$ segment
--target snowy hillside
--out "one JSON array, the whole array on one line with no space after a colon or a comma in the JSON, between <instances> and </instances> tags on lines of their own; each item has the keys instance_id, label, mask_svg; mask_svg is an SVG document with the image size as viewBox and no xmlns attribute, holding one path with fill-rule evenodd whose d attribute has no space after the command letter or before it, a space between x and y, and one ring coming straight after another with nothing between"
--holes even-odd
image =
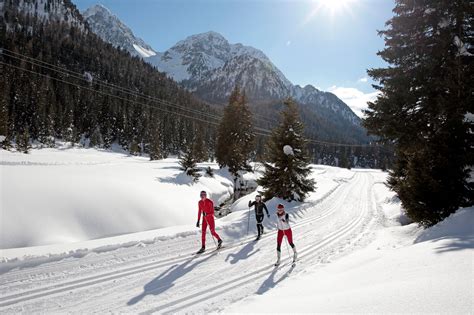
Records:
<instances>
[{"instance_id":1,"label":"snowy hillside","mask_svg":"<svg viewBox=\"0 0 474 315\"><path fill-rule=\"evenodd\" d=\"M134 56L140 56L144 58L154 56L157 54L152 48L141 39L136 37L133 33L132 30L123 23L105 7L99 4L91 7L82 13L86 21L93 32L101 37L105 41L110 43L116 47L119 47L127 51Z\"/></svg>"},{"instance_id":2,"label":"snowy hillside","mask_svg":"<svg viewBox=\"0 0 474 315\"><path fill-rule=\"evenodd\" d=\"M0 267L0 312L83 313L146 313L273 312L468 312L472 310L473 208L461 210L446 221L424 232L414 225L401 226L399 222L406 222L398 201L385 185L386 173L374 170L351 170L314 165L312 176L317 182L317 188L304 203L284 203L289 215L299 259L295 267L291 267L286 246L282 247L283 264L277 268L272 265L276 258L275 207L281 200L273 199L267 203L271 216L264 220L265 233L259 242L254 241L256 230L254 213L248 211L247 202L254 199L255 192L234 203L231 214L216 221L216 231L224 241L224 247L218 252L212 251L215 245L208 234L206 253L197 257L192 255L200 246L200 231L195 227L198 191L206 189L216 204L227 196L232 183L225 172L216 171L215 178L203 178L195 185L182 176L175 159L151 162L143 158L90 149L63 149L34 150L28 155L1 151L2 191L2 242L15 246L17 237L24 245L49 244L42 246L2 249ZM112 236L140 228L142 232ZM166 228L143 231L155 224ZM245 180L254 181L256 176L247 174Z\"/></svg>"},{"instance_id":3,"label":"snowy hillside","mask_svg":"<svg viewBox=\"0 0 474 315\"><path fill-rule=\"evenodd\" d=\"M2 183L9 183L2 186L2 198L1 202L3 227L1 231L0 248L22 247L76 242L116 235L172 226L191 224L195 222L197 201L201 190L207 190L218 205L230 197L233 183L227 173L217 170L214 178L204 177L195 185L191 185L191 180L182 174L176 159L150 162L147 158L129 156L125 154L76 148L66 150L50 149L34 150L28 155L1 150ZM215 169L216 165L201 164L202 167L210 166Z\"/></svg>"}]
</instances>

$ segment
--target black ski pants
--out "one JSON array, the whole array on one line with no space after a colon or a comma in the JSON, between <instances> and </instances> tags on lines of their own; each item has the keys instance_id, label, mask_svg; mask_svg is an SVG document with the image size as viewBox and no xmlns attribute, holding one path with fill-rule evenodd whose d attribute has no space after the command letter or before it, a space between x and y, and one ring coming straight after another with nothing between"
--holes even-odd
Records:
<instances>
[{"instance_id":1,"label":"black ski pants","mask_svg":"<svg viewBox=\"0 0 474 315\"><path fill-rule=\"evenodd\" d=\"M262 235L264 230L264 228L262 223L264 218L264 214L257 214L256 216L257 226L258 236Z\"/></svg>"}]
</instances>

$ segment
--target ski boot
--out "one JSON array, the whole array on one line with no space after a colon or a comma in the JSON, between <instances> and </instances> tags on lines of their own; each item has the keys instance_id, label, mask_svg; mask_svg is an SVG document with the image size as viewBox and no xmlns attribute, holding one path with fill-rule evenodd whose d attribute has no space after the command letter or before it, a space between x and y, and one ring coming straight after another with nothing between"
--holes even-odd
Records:
<instances>
[{"instance_id":1,"label":"ski boot","mask_svg":"<svg viewBox=\"0 0 474 315\"><path fill-rule=\"evenodd\" d=\"M218 241L217 249L220 249L222 246L223 241L220 239Z\"/></svg>"},{"instance_id":2,"label":"ski boot","mask_svg":"<svg viewBox=\"0 0 474 315\"><path fill-rule=\"evenodd\" d=\"M196 252L196 254L200 254L204 253L205 249L204 245L202 248L201 246L201 249Z\"/></svg>"},{"instance_id":3,"label":"ski boot","mask_svg":"<svg viewBox=\"0 0 474 315\"><path fill-rule=\"evenodd\" d=\"M275 264L273 265L276 267L280 265L281 253L280 251L277 251L277 260Z\"/></svg>"}]
</instances>

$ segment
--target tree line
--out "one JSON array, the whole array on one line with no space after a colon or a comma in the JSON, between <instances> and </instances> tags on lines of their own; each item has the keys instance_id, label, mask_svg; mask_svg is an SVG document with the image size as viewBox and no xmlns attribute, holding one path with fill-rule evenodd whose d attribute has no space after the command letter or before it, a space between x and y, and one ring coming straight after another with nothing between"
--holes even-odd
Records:
<instances>
[{"instance_id":1,"label":"tree line","mask_svg":"<svg viewBox=\"0 0 474 315\"><path fill-rule=\"evenodd\" d=\"M104 42L91 32L85 32L64 22L54 21L45 23L34 16L19 13L14 5L6 3L0 31L0 42L3 49L0 55L0 90L0 135L4 135L2 146L8 149L14 142L20 151L27 152L33 141L38 141L43 146L54 146L57 138L74 144L80 142L91 147L110 148L115 142L131 154L149 154L152 160L180 153L187 144L193 142L196 134L200 135L205 148L203 153L206 158L212 158L216 128L204 113L212 114L217 112L179 87L176 83L141 60ZM127 92L103 83L110 83L119 87L127 87ZM76 73L83 77L70 74L53 66Z\"/></svg>"}]
</instances>

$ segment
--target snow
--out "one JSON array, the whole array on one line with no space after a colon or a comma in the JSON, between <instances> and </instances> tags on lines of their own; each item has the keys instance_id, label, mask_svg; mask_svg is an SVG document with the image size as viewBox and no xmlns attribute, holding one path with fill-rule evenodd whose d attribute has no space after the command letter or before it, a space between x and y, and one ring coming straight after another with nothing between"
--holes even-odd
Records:
<instances>
[{"instance_id":1,"label":"snow","mask_svg":"<svg viewBox=\"0 0 474 315\"><path fill-rule=\"evenodd\" d=\"M157 55L156 54L154 51L144 48L139 45L135 44L133 44L133 46L137 52L138 52L141 57L145 58L153 56Z\"/></svg>"},{"instance_id":2,"label":"snow","mask_svg":"<svg viewBox=\"0 0 474 315\"><path fill-rule=\"evenodd\" d=\"M470 313L474 308L473 268L474 248L474 207L462 209L444 221L422 232L415 224L400 225L401 212L399 203L384 187L378 186L379 199L384 199L381 210L385 218L382 222L383 228L377 229L375 240L368 246L339 260L311 268L307 268L305 272L266 294L253 296L232 305L224 312L253 313L306 313L336 313L340 312L349 313Z\"/></svg>"},{"instance_id":3,"label":"snow","mask_svg":"<svg viewBox=\"0 0 474 315\"><path fill-rule=\"evenodd\" d=\"M157 55L145 60L155 66L159 70L166 73L177 82L180 82L184 80L188 80L191 76L187 69L187 65L184 64L182 58L182 54L173 50L169 50L162 55Z\"/></svg>"},{"instance_id":4,"label":"snow","mask_svg":"<svg viewBox=\"0 0 474 315\"><path fill-rule=\"evenodd\" d=\"M474 54L470 53L468 50L468 46L467 44L462 42L460 38L456 35L453 40L454 44L458 47L458 51L457 55L460 56L470 56L468 57L474 56Z\"/></svg>"},{"instance_id":5,"label":"snow","mask_svg":"<svg viewBox=\"0 0 474 315\"><path fill-rule=\"evenodd\" d=\"M294 153L293 149L290 145L286 145L283 147L283 151L285 155L290 155L294 156Z\"/></svg>"},{"instance_id":6,"label":"snow","mask_svg":"<svg viewBox=\"0 0 474 315\"><path fill-rule=\"evenodd\" d=\"M343 312L348 313L470 313L473 308L473 233L474 207L461 209L439 225L424 231L403 216L399 199L385 186L387 174L378 170L346 169L311 164L313 178L317 183L316 190L302 203L288 202L275 198L266 202L271 218L264 218L265 235L255 243L256 218L247 205L263 187L235 202L229 215L216 220L216 231L223 238L225 247L216 253L208 233L207 253L200 256L191 256L200 246L200 231L195 226L199 190L206 190L215 203L223 201L232 190L232 179L227 170L219 170L215 163L201 163L200 168L214 168L215 179L204 176L194 185L180 170L176 159L154 161L109 151L75 148L33 150L28 155L0 150L2 206L1 240L13 242L12 233L19 238L49 245L3 249L0 253L0 313L303 313ZM275 210L278 203L283 203L288 213L300 261L292 269L286 248L282 248L282 265L275 269ZM255 173L244 173L244 181L254 182L261 174L261 167L254 165ZM112 233L130 226L139 228L136 233ZM91 230L101 235L91 239ZM157 221L161 228L148 227Z\"/></svg>"},{"instance_id":7,"label":"snow","mask_svg":"<svg viewBox=\"0 0 474 315\"><path fill-rule=\"evenodd\" d=\"M469 112L468 111L465 115L464 121L467 122L474 123L474 114Z\"/></svg>"},{"instance_id":8,"label":"snow","mask_svg":"<svg viewBox=\"0 0 474 315\"><path fill-rule=\"evenodd\" d=\"M83 77L90 83L94 82L93 81L93 75L89 72L85 71L87 72L84 72Z\"/></svg>"},{"instance_id":9,"label":"snow","mask_svg":"<svg viewBox=\"0 0 474 315\"><path fill-rule=\"evenodd\" d=\"M196 208L200 190L207 190L216 202L220 202L229 197L232 184L231 176L223 177L215 164L210 167L216 169L214 178L204 177L193 186L189 177L182 174L176 158L151 163L147 158L130 156L91 149L72 148L66 150L50 149L32 150L31 154L14 153L2 150L0 163L2 171L2 184L2 236L0 240L0 248L7 248L69 243L165 227L195 223L189 217L196 217ZM182 196L192 196L195 198L182 198ZM209 165L202 164L203 169Z\"/></svg>"}]
</instances>

